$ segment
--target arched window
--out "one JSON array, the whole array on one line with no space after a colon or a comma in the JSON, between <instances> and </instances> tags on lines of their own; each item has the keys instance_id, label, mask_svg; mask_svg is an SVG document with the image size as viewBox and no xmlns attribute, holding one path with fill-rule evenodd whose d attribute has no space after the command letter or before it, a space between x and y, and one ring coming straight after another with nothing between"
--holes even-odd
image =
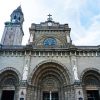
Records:
<instances>
[{"instance_id":1,"label":"arched window","mask_svg":"<svg viewBox=\"0 0 100 100\"><path fill-rule=\"evenodd\" d=\"M20 17L18 19L20 22Z\"/></svg>"},{"instance_id":2,"label":"arched window","mask_svg":"<svg viewBox=\"0 0 100 100\"><path fill-rule=\"evenodd\" d=\"M16 15L15 14L14 19L16 19Z\"/></svg>"}]
</instances>

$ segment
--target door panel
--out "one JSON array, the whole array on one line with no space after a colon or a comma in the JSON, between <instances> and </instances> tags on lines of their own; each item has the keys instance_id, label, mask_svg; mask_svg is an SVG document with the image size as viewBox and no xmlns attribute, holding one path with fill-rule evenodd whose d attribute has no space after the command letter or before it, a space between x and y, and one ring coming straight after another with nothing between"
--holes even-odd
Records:
<instances>
[{"instance_id":1,"label":"door panel","mask_svg":"<svg viewBox=\"0 0 100 100\"><path fill-rule=\"evenodd\" d=\"M4 90L2 93L2 95L1 100L14 100L14 90Z\"/></svg>"},{"instance_id":2,"label":"door panel","mask_svg":"<svg viewBox=\"0 0 100 100\"><path fill-rule=\"evenodd\" d=\"M43 92L43 100L59 100L58 92L51 92L53 93L47 92ZM50 97L51 94L51 99Z\"/></svg>"},{"instance_id":3,"label":"door panel","mask_svg":"<svg viewBox=\"0 0 100 100\"><path fill-rule=\"evenodd\" d=\"M56 92L52 93L52 100L59 100L58 93L59 92Z\"/></svg>"},{"instance_id":4,"label":"door panel","mask_svg":"<svg viewBox=\"0 0 100 100\"><path fill-rule=\"evenodd\" d=\"M99 91L97 90L87 90L87 100L100 100L99 95Z\"/></svg>"}]
</instances>

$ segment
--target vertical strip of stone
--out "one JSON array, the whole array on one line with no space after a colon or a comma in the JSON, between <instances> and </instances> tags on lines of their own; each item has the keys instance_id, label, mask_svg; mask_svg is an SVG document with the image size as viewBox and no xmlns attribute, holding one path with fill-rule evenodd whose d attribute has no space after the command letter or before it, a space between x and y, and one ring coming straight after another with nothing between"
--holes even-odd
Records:
<instances>
[{"instance_id":1,"label":"vertical strip of stone","mask_svg":"<svg viewBox=\"0 0 100 100\"><path fill-rule=\"evenodd\" d=\"M1 100L2 96L2 88L0 86L0 100Z\"/></svg>"},{"instance_id":2,"label":"vertical strip of stone","mask_svg":"<svg viewBox=\"0 0 100 100\"><path fill-rule=\"evenodd\" d=\"M21 99L26 100L26 87L21 87L19 91L19 100Z\"/></svg>"},{"instance_id":3,"label":"vertical strip of stone","mask_svg":"<svg viewBox=\"0 0 100 100\"><path fill-rule=\"evenodd\" d=\"M84 100L83 91L81 86L77 85L75 85L75 100Z\"/></svg>"}]
</instances>

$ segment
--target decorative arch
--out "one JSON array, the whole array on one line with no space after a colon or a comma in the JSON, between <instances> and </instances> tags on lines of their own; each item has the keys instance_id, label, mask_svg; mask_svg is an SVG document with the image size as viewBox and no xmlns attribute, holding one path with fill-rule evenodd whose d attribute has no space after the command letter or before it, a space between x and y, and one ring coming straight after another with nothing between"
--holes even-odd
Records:
<instances>
[{"instance_id":1,"label":"decorative arch","mask_svg":"<svg viewBox=\"0 0 100 100\"><path fill-rule=\"evenodd\" d=\"M18 79L20 81L21 80L21 76L20 72L16 69L12 67L7 67L5 68L0 70L0 78L3 74L3 73L7 72L11 72L15 74L15 75Z\"/></svg>"},{"instance_id":2,"label":"decorative arch","mask_svg":"<svg viewBox=\"0 0 100 100\"><path fill-rule=\"evenodd\" d=\"M37 82L39 82L42 80L39 81L39 79L43 78L42 79L47 76L49 75L53 75L53 77L55 77L60 83L62 81L64 85L70 84L71 80L71 75L68 70L67 67L58 61L49 59L50 60L46 60L39 63L33 70L29 77L29 82L30 84L34 84L35 85L39 83Z\"/></svg>"},{"instance_id":3,"label":"decorative arch","mask_svg":"<svg viewBox=\"0 0 100 100\"><path fill-rule=\"evenodd\" d=\"M94 68L89 68L85 69L81 75L81 79L82 85L84 96L85 98L83 99L90 100L91 97L91 100L93 99L98 100L100 99L100 95L99 94L100 90L99 86L100 88L100 71L98 69Z\"/></svg>"},{"instance_id":4,"label":"decorative arch","mask_svg":"<svg viewBox=\"0 0 100 100\"><path fill-rule=\"evenodd\" d=\"M15 100L16 99L17 100L18 99L19 85L21 79L21 75L17 69L11 67L7 67L5 68L0 70L0 90L2 94L1 94L0 98L2 98L2 100L11 99L11 98Z\"/></svg>"},{"instance_id":5,"label":"decorative arch","mask_svg":"<svg viewBox=\"0 0 100 100\"><path fill-rule=\"evenodd\" d=\"M83 78L85 74L92 71L93 72L98 74L99 76L100 74L100 70L99 70L95 68L86 68L81 74L80 79L82 83Z\"/></svg>"}]
</instances>

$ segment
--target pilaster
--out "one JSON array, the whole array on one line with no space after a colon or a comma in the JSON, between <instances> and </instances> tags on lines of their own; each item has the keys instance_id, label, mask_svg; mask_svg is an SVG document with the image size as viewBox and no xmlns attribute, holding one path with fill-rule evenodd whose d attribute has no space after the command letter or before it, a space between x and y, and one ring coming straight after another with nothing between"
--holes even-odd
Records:
<instances>
[{"instance_id":1,"label":"pilaster","mask_svg":"<svg viewBox=\"0 0 100 100\"><path fill-rule=\"evenodd\" d=\"M70 54L70 58L71 70L72 76L73 84L79 82L80 82L78 71L78 62L76 54L76 51L71 51Z\"/></svg>"},{"instance_id":2,"label":"pilaster","mask_svg":"<svg viewBox=\"0 0 100 100\"><path fill-rule=\"evenodd\" d=\"M19 96L18 100L28 100L26 99L27 89L27 81L23 81L20 83Z\"/></svg>"},{"instance_id":3,"label":"pilaster","mask_svg":"<svg viewBox=\"0 0 100 100\"><path fill-rule=\"evenodd\" d=\"M76 84L74 85L75 91L75 100L84 100L83 91L82 86L80 84Z\"/></svg>"}]
</instances>

